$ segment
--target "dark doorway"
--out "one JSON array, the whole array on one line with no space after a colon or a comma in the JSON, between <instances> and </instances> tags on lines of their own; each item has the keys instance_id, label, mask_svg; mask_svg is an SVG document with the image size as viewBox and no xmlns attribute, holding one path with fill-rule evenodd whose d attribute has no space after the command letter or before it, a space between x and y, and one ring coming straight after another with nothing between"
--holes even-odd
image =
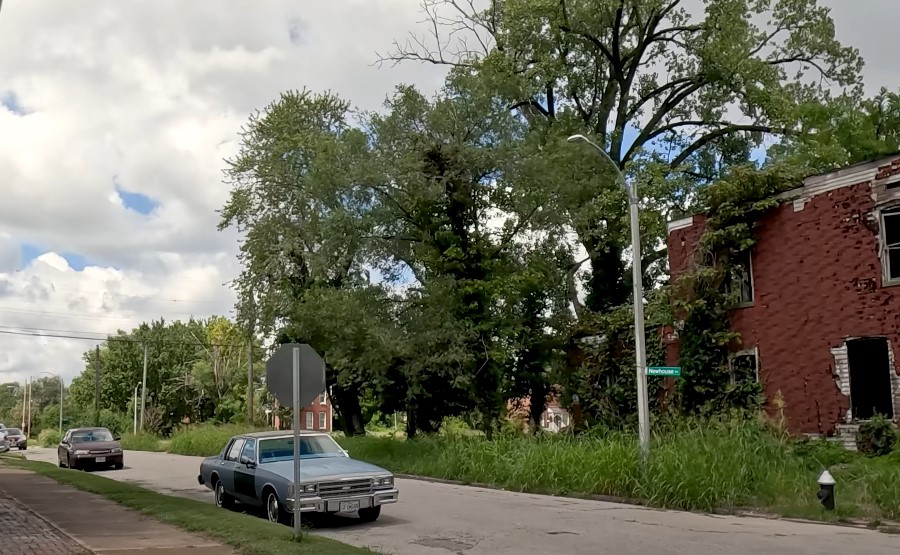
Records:
<instances>
[{"instance_id":1,"label":"dark doorway","mask_svg":"<svg viewBox=\"0 0 900 555\"><path fill-rule=\"evenodd\" d=\"M892 388L890 373L894 370L890 367L889 344L886 338L865 338L847 341L847 345L852 413L853 419L864 420L872 418L876 413L892 419L893 415Z\"/></svg>"}]
</instances>

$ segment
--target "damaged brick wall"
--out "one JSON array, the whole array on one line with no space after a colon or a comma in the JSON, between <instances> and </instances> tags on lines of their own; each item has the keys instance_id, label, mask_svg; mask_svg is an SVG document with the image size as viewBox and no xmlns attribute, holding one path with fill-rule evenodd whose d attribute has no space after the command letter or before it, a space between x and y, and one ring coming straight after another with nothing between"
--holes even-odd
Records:
<instances>
[{"instance_id":1,"label":"damaged brick wall","mask_svg":"<svg viewBox=\"0 0 900 555\"><path fill-rule=\"evenodd\" d=\"M846 368L839 368L836 361L845 340L850 337L883 336L891 342L892 360L900 360L900 287L883 287L877 227L870 218L876 208L870 181L865 181L806 197L800 202L787 202L772 211L762 222L757 231L758 242L752 252L754 302L752 306L735 310L732 316L732 328L741 334L744 348L758 347L760 376L767 398L772 401L779 390L784 399L789 428L795 433L832 433L836 425L844 422L849 410L849 380ZM697 242L702 233L703 218L674 225L668 236L670 267L673 277L689 268ZM895 417L900 415L900 376L894 363L892 375L895 397ZM677 340L668 345L669 364L677 364Z\"/></svg>"}]
</instances>

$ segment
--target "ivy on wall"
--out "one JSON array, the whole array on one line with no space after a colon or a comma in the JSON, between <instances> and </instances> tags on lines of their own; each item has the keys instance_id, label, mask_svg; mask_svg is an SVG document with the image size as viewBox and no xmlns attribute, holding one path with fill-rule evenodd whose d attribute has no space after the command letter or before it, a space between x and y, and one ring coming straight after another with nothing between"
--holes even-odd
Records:
<instances>
[{"instance_id":1,"label":"ivy on wall","mask_svg":"<svg viewBox=\"0 0 900 555\"><path fill-rule=\"evenodd\" d=\"M764 401L761 388L752 369L734 367L730 362L730 355L740 344L740 336L730 328L730 313L740 302L739 289L734 287L749 253L756 242L755 232L766 213L781 202L778 195L798 186L806 175L800 168L783 165L776 165L762 169L749 166L736 167L724 178L705 189L699 202L706 216L705 228L688 271L671 284L673 316L679 323L681 378L678 382L677 402L683 411L689 413L706 413L719 412L733 408L750 409L759 408Z\"/></svg>"}]
</instances>

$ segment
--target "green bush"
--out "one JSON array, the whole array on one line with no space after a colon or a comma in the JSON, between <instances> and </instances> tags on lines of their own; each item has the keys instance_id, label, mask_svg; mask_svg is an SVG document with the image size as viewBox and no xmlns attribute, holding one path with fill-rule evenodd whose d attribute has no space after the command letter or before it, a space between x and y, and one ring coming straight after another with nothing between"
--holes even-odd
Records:
<instances>
[{"instance_id":1,"label":"green bush","mask_svg":"<svg viewBox=\"0 0 900 555\"><path fill-rule=\"evenodd\" d=\"M880 415L876 415L873 419L860 425L859 431L856 438L857 448L859 452L872 456L882 456L889 455L894 449L897 443L897 433L891 421Z\"/></svg>"},{"instance_id":2,"label":"green bush","mask_svg":"<svg viewBox=\"0 0 900 555\"><path fill-rule=\"evenodd\" d=\"M256 430L243 425L229 424L220 425L210 424L201 424L177 429L172 435L168 447L168 452L175 454L197 456L210 456L218 454L232 436L242 433L245 433Z\"/></svg>"},{"instance_id":3,"label":"green bush","mask_svg":"<svg viewBox=\"0 0 900 555\"><path fill-rule=\"evenodd\" d=\"M61 435L57 429L43 429L38 436L38 443L44 447L57 447L61 440Z\"/></svg>"},{"instance_id":4,"label":"green bush","mask_svg":"<svg viewBox=\"0 0 900 555\"><path fill-rule=\"evenodd\" d=\"M127 433L122 436L121 441L122 448L126 450L153 451L163 451L163 445L160 438L155 435L147 433L134 434L132 433Z\"/></svg>"}]
</instances>

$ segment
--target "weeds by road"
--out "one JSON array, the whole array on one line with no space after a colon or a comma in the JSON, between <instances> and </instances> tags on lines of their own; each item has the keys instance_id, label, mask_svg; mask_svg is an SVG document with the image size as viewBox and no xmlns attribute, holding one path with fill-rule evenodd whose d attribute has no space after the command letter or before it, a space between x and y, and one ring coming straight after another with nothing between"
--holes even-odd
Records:
<instances>
[{"instance_id":1,"label":"weeds by road","mask_svg":"<svg viewBox=\"0 0 900 555\"><path fill-rule=\"evenodd\" d=\"M635 436L617 431L580 438L563 435L546 435L532 438L502 437L489 441L473 434L455 433L413 440L367 437L337 438L352 456L399 473L476 483L510 490L561 495L604 495L641 500L653 506L698 511L754 510L777 515L824 520L865 519L872 522L900 520L900 450L886 457L872 458L844 450L840 445L824 441L799 442L753 419L728 419L711 421L687 420L656 428L647 465L641 464ZM218 453L232 435L248 431L240 426L197 426L177 431L167 445L154 436L123 437L125 449L159 450L178 454L206 456ZM825 467L837 478L837 510L831 514L823 510L816 497L816 479Z\"/></svg>"},{"instance_id":2,"label":"weeds by road","mask_svg":"<svg viewBox=\"0 0 900 555\"><path fill-rule=\"evenodd\" d=\"M234 547L245 555L311 554L322 555L370 555L375 552L307 534L300 543L294 541L290 527L273 524L261 518L236 512L231 512L203 502L160 494L134 485L113 480L89 473L60 469L47 463L30 461L17 457L0 457L4 464L29 470L80 489L98 494L127 507L137 510L185 530L204 534Z\"/></svg>"}]
</instances>

